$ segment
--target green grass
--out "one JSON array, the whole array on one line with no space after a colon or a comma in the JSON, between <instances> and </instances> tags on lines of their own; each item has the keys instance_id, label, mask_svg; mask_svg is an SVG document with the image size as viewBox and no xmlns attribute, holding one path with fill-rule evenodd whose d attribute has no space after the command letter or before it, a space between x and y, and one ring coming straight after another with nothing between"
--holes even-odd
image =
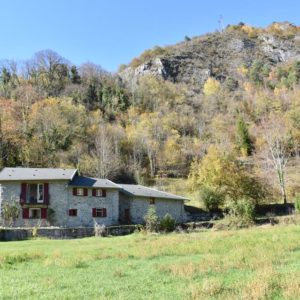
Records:
<instances>
[{"instance_id":1,"label":"green grass","mask_svg":"<svg viewBox=\"0 0 300 300\"><path fill-rule=\"evenodd\" d=\"M14 242L0 242L0 299L173 299L300 299L300 227L293 225L286 226L280 225L273 227L268 226L235 231L209 231L186 234L152 235L135 234L123 237L91 238L76 240L50 240L42 239Z\"/></svg>"}]
</instances>

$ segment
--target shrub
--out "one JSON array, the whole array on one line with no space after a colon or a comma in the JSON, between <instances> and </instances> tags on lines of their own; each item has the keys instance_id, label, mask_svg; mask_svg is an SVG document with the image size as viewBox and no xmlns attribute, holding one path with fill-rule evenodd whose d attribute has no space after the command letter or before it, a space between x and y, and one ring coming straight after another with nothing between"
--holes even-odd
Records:
<instances>
[{"instance_id":1,"label":"shrub","mask_svg":"<svg viewBox=\"0 0 300 300\"><path fill-rule=\"evenodd\" d=\"M224 202L224 194L213 189L208 187L202 187L201 191L200 192L200 196L204 204L206 209L210 211L217 210Z\"/></svg>"},{"instance_id":2,"label":"shrub","mask_svg":"<svg viewBox=\"0 0 300 300\"><path fill-rule=\"evenodd\" d=\"M175 230L176 222L174 218L168 213L162 218L162 220L160 222L160 230L167 232L171 232Z\"/></svg>"},{"instance_id":3,"label":"shrub","mask_svg":"<svg viewBox=\"0 0 300 300\"><path fill-rule=\"evenodd\" d=\"M158 216L157 216L155 207L154 206L150 206L147 213L144 217L146 228L146 230L150 232L154 232L157 231L159 224Z\"/></svg>"},{"instance_id":4,"label":"shrub","mask_svg":"<svg viewBox=\"0 0 300 300\"><path fill-rule=\"evenodd\" d=\"M295 202L295 208L296 212L298 212L299 214L300 210L300 195L299 193L296 197Z\"/></svg>"},{"instance_id":5,"label":"shrub","mask_svg":"<svg viewBox=\"0 0 300 300\"><path fill-rule=\"evenodd\" d=\"M8 224L8 226L11 226L15 221L18 217L20 212L20 208L17 204L13 203L12 204L6 203L3 205L2 212L3 218Z\"/></svg>"},{"instance_id":6,"label":"shrub","mask_svg":"<svg viewBox=\"0 0 300 300\"><path fill-rule=\"evenodd\" d=\"M98 223L94 221L94 231L95 237L107 236L106 235L106 226L103 224L98 224Z\"/></svg>"},{"instance_id":7,"label":"shrub","mask_svg":"<svg viewBox=\"0 0 300 300\"><path fill-rule=\"evenodd\" d=\"M253 224L255 219L255 206L253 202L246 198L243 198L237 201L228 201L226 207L227 207L228 213L226 216L227 221L229 221L229 225L235 227L246 227Z\"/></svg>"}]
</instances>

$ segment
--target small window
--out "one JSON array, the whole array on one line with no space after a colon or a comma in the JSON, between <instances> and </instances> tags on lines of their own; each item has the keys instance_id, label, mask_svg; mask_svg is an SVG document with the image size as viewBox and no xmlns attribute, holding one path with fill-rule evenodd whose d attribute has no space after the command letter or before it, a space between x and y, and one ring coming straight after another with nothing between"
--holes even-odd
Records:
<instances>
[{"instance_id":1,"label":"small window","mask_svg":"<svg viewBox=\"0 0 300 300\"><path fill-rule=\"evenodd\" d=\"M84 194L84 189L82 188L77 188L77 192L76 190L77 194L76 192L77 196L83 196Z\"/></svg>"},{"instance_id":2,"label":"small window","mask_svg":"<svg viewBox=\"0 0 300 300\"><path fill-rule=\"evenodd\" d=\"M76 217L77 215L77 209L69 209L69 216Z\"/></svg>"},{"instance_id":3,"label":"small window","mask_svg":"<svg viewBox=\"0 0 300 300\"><path fill-rule=\"evenodd\" d=\"M41 219L41 209L37 208L30 208L29 211L29 218L32 219Z\"/></svg>"},{"instance_id":4,"label":"small window","mask_svg":"<svg viewBox=\"0 0 300 300\"><path fill-rule=\"evenodd\" d=\"M96 217L106 217L106 208L96 208Z\"/></svg>"},{"instance_id":5,"label":"small window","mask_svg":"<svg viewBox=\"0 0 300 300\"><path fill-rule=\"evenodd\" d=\"M95 197L106 197L106 191L105 189L95 188L92 190L92 195Z\"/></svg>"},{"instance_id":6,"label":"small window","mask_svg":"<svg viewBox=\"0 0 300 300\"><path fill-rule=\"evenodd\" d=\"M154 205L155 203L155 198L150 198L150 205Z\"/></svg>"}]
</instances>

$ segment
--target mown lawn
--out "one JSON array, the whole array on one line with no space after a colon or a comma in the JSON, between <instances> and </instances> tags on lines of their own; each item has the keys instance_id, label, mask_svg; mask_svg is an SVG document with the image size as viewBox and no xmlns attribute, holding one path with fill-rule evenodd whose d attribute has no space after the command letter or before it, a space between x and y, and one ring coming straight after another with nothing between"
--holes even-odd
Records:
<instances>
[{"instance_id":1,"label":"mown lawn","mask_svg":"<svg viewBox=\"0 0 300 300\"><path fill-rule=\"evenodd\" d=\"M293 225L286 226L280 225L273 227L263 227L234 231L210 231L187 234L153 235L134 234L130 236L103 238L89 238L77 240L45 240L41 239L15 242L0 242L0 299L7 299L173 299L300 299L300 227Z\"/></svg>"}]
</instances>

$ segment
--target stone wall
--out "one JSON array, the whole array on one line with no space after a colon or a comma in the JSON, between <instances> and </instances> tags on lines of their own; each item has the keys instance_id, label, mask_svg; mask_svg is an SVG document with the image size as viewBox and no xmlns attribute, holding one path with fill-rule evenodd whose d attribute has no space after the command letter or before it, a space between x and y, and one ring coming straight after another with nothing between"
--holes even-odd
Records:
<instances>
[{"instance_id":1,"label":"stone wall","mask_svg":"<svg viewBox=\"0 0 300 300\"><path fill-rule=\"evenodd\" d=\"M155 198L155 204L156 212L159 218L163 218L167 213L171 214L178 224L179 223L183 222L185 218L183 201L179 200L165 199L159 199ZM132 223L137 224L144 223L144 218L150 206L150 199L145 197L131 197L130 200L130 214Z\"/></svg>"},{"instance_id":2,"label":"stone wall","mask_svg":"<svg viewBox=\"0 0 300 300\"><path fill-rule=\"evenodd\" d=\"M75 227L82 226L86 227L93 226L95 221L99 224L103 224L106 226L114 225L118 224L119 220L119 191L116 189L106 189L106 197L92 197L92 190L88 188L88 196L73 196L71 187L68 191L68 205L69 209L77 209L78 217L70 217L66 213L68 221L64 224L68 227ZM93 218L92 213L92 208L106 208L107 212L107 217L103 217Z\"/></svg>"},{"instance_id":3,"label":"stone wall","mask_svg":"<svg viewBox=\"0 0 300 300\"><path fill-rule=\"evenodd\" d=\"M92 227L65 228L51 228L39 228L35 230L34 237L43 237L51 239L69 239L78 238L91 237L95 235L94 228ZM23 240L28 239L33 237L33 229L29 228L23 229L19 228L15 228L3 229L0 228L0 241L12 241ZM125 225L121 226L116 226L106 227L103 234L105 236L117 236L129 234L133 233L137 228L135 225Z\"/></svg>"},{"instance_id":4,"label":"stone wall","mask_svg":"<svg viewBox=\"0 0 300 300\"><path fill-rule=\"evenodd\" d=\"M50 219L48 211L48 219L23 219L20 205L20 213L18 218L14 223L14 227L43 227L53 225L51 226L70 227L77 227L81 226L85 227L94 226L95 221L99 224L103 224L107 226L118 224L119 214L119 192L115 189L106 189L106 197L92 197L92 189L88 189L88 196L73 196L72 188L68 186L68 181L49 181L49 207L54 213ZM19 204L20 200L21 186L21 182L9 182L0 185L0 210L4 202ZM93 208L106 208L107 212L107 217L101 218L93 218L92 211ZM77 209L78 216L74 217L69 216L69 209ZM4 224L0 216L0 224Z\"/></svg>"},{"instance_id":5,"label":"stone wall","mask_svg":"<svg viewBox=\"0 0 300 300\"><path fill-rule=\"evenodd\" d=\"M125 209L130 209L130 200L129 196L126 195L122 193L119 193L119 219L120 223L127 223L127 220L125 218Z\"/></svg>"}]
</instances>

